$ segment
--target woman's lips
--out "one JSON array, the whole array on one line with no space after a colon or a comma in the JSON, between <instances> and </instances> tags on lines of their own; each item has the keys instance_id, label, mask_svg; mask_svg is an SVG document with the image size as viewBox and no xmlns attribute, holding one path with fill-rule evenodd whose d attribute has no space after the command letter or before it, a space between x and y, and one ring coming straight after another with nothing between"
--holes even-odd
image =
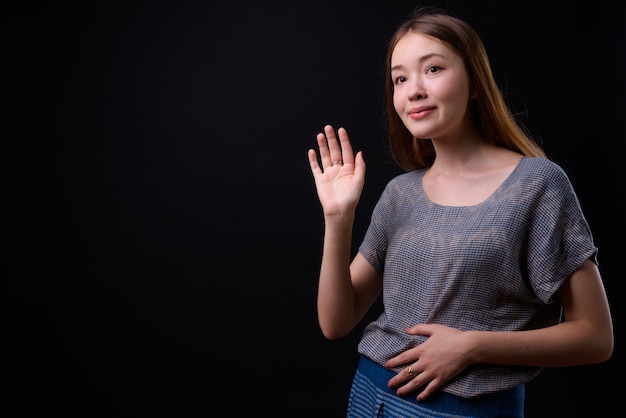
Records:
<instances>
[{"instance_id":1,"label":"woman's lips","mask_svg":"<svg viewBox=\"0 0 626 418\"><path fill-rule=\"evenodd\" d=\"M410 110L409 113L409 117L414 120L418 120L423 118L429 115L433 112L435 108L433 107L418 107L420 108L415 108Z\"/></svg>"}]
</instances>

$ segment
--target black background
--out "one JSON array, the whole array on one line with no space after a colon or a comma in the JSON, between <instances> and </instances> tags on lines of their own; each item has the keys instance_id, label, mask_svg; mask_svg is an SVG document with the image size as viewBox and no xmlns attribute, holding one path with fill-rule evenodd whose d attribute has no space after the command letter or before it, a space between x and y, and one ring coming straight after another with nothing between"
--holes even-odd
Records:
<instances>
[{"instance_id":1,"label":"black background","mask_svg":"<svg viewBox=\"0 0 626 418\"><path fill-rule=\"evenodd\" d=\"M13 417L302 416L343 417L361 329L340 341L325 341L317 326L315 302L323 223L306 154L325 123L347 127L356 148L364 151L368 165L367 182L355 227L355 248L364 232L377 197L396 170L389 162L382 123L384 46L393 29L417 1L218 2L158 1L104 2L35 2L3 7L3 162L7 213L3 229L2 328L2 377L8 387L1 395L0 414ZM542 141L550 157L565 169L578 193L600 251L599 259L614 317L617 345L612 359L601 365L546 370L527 387L527 416L615 416L620 377L622 307L618 305L617 283L623 275L623 202L623 163L625 74L624 7L618 2L566 3L511 1L431 1L422 3L445 6L474 25L484 39L497 79L520 118Z\"/></svg>"}]
</instances>

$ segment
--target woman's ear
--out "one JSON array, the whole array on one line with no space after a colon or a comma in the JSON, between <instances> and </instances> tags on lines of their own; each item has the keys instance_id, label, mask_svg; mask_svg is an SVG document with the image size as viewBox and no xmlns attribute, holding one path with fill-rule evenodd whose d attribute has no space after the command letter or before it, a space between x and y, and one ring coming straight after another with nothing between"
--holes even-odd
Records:
<instances>
[{"instance_id":1,"label":"woman's ear","mask_svg":"<svg viewBox=\"0 0 626 418\"><path fill-rule=\"evenodd\" d=\"M478 90L473 83L470 86L470 99L474 99L478 98Z\"/></svg>"}]
</instances>

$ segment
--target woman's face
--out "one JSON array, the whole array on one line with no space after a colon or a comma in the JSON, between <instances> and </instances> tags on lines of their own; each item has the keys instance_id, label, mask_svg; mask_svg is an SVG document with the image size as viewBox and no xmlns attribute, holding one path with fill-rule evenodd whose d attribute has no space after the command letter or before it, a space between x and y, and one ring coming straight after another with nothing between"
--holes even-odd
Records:
<instances>
[{"instance_id":1,"label":"woman's face","mask_svg":"<svg viewBox=\"0 0 626 418\"><path fill-rule=\"evenodd\" d=\"M467 124L471 123L467 112L470 95L469 80L462 58L446 44L435 38L419 33L409 32L401 38L394 48L391 58L391 74L394 87L393 101L396 112L413 136L419 138L440 138L452 136L461 132Z\"/></svg>"}]
</instances>

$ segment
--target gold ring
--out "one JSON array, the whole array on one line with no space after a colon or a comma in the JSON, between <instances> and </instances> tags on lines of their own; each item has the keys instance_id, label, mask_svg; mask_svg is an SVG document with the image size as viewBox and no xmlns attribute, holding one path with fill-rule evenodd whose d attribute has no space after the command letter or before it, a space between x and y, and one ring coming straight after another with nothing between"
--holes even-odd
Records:
<instances>
[{"instance_id":1,"label":"gold ring","mask_svg":"<svg viewBox=\"0 0 626 418\"><path fill-rule=\"evenodd\" d=\"M408 373L409 377L413 377L417 374L412 370L412 368L410 365L408 368Z\"/></svg>"},{"instance_id":2,"label":"gold ring","mask_svg":"<svg viewBox=\"0 0 626 418\"><path fill-rule=\"evenodd\" d=\"M332 163L333 167L335 165L342 165L343 163L343 161L341 160L337 160L339 161L333 161Z\"/></svg>"}]
</instances>

